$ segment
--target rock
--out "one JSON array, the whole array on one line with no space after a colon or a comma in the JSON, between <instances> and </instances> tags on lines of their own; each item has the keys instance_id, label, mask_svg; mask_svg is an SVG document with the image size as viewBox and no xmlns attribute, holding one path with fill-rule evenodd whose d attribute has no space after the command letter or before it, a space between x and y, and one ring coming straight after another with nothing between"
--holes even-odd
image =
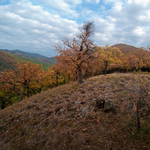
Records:
<instances>
[{"instance_id":1,"label":"rock","mask_svg":"<svg viewBox=\"0 0 150 150\"><path fill-rule=\"evenodd\" d=\"M57 102L56 100L56 104L60 104L64 102L62 100L58 100Z\"/></svg>"},{"instance_id":2,"label":"rock","mask_svg":"<svg viewBox=\"0 0 150 150\"><path fill-rule=\"evenodd\" d=\"M58 115L62 115L64 111L64 109L60 109L58 112Z\"/></svg>"},{"instance_id":3,"label":"rock","mask_svg":"<svg viewBox=\"0 0 150 150\"><path fill-rule=\"evenodd\" d=\"M116 110L116 105L111 101L110 100L106 100L104 106L104 112L111 112L116 113L117 109Z\"/></svg>"},{"instance_id":4,"label":"rock","mask_svg":"<svg viewBox=\"0 0 150 150\"><path fill-rule=\"evenodd\" d=\"M102 109L100 108L104 108L105 102L105 98L103 97L101 97L97 99L95 104L97 108Z\"/></svg>"},{"instance_id":5,"label":"rock","mask_svg":"<svg viewBox=\"0 0 150 150\"><path fill-rule=\"evenodd\" d=\"M86 81L82 83L82 85L86 85L90 82Z\"/></svg>"},{"instance_id":6,"label":"rock","mask_svg":"<svg viewBox=\"0 0 150 150\"><path fill-rule=\"evenodd\" d=\"M92 104L96 109L97 107L97 111L99 109L103 109L105 113L106 112L111 112L116 113L117 109L115 104L113 104L115 103L109 100L105 100L105 97L100 97L97 99L92 99Z\"/></svg>"},{"instance_id":7,"label":"rock","mask_svg":"<svg viewBox=\"0 0 150 150\"><path fill-rule=\"evenodd\" d=\"M75 104L79 105L81 103L79 101L75 101Z\"/></svg>"},{"instance_id":8,"label":"rock","mask_svg":"<svg viewBox=\"0 0 150 150\"><path fill-rule=\"evenodd\" d=\"M89 110L89 106L85 106L84 108L83 106L82 112L82 116L85 117L87 116Z\"/></svg>"}]
</instances>

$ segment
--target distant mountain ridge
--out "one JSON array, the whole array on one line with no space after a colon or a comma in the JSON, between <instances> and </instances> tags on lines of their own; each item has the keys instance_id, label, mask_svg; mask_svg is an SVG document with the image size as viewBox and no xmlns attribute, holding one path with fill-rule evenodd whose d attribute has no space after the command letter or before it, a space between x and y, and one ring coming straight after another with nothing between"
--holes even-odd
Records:
<instances>
[{"instance_id":1,"label":"distant mountain ridge","mask_svg":"<svg viewBox=\"0 0 150 150\"><path fill-rule=\"evenodd\" d=\"M4 49L0 49L0 71L5 70L3 69L8 69L13 68L14 64L17 62L26 62L31 61L37 64L41 64L45 67L43 67L45 70L49 68L51 66L55 64L55 58L53 57L48 58L48 57L40 55L41 54L25 52L20 50L12 50ZM123 53L128 56L131 54L135 54L140 48L134 47L134 46L121 43L117 44L116 44L111 47L118 47L122 52Z\"/></svg>"},{"instance_id":2,"label":"distant mountain ridge","mask_svg":"<svg viewBox=\"0 0 150 150\"><path fill-rule=\"evenodd\" d=\"M22 57L28 59L38 60L42 61L46 63L50 63L54 62L54 58L53 60L54 57L47 58L49 57L47 57L36 53L32 53L26 52L19 50L10 50L6 49L6 51L5 49L2 51L5 51L20 57Z\"/></svg>"},{"instance_id":3,"label":"distant mountain ridge","mask_svg":"<svg viewBox=\"0 0 150 150\"><path fill-rule=\"evenodd\" d=\"M15 63L20 62L26 62L31 61L37 64L42 64L44 69L46 70L47 69L54 64L55 64L55 58L53 57L49 58L45 56L43 56L39 54L26 52L19 50L12 50L4 49L0 49L0 71L4 70L5 69L12 69Z\"/></svg>"}]
</instances>

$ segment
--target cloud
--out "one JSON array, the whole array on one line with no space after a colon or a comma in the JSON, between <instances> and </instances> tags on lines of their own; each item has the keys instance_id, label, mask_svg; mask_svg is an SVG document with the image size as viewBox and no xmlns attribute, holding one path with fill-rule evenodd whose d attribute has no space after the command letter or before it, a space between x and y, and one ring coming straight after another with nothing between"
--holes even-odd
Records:
<instances>
[{"instance_id":1,"label":"cloud","mask_svg":"<svg viewBox=\"0 0 150 150\"><path fill-rule=\"evenodd\" d=\"M43 10L42 7L38 6L33 6L32 3L28 2L29 3L18 2L18 3L2 6L0 6L0 13L3 15L0 15L0 21L1 19L0 26L0 44L1 48L19 49L27 51L36 52L38 51L41 54L52 56L57 54L56 53L51 46L55 44L60 40L64 39L64 37L70 37L75 33L77 32L77 28L78 26L76 22L68 19L62 18L58 15L54 15L49 13L48 12Z\"/></svg>"},{"instance_id":2,"label":"cloud","mask_svg":"<svg viewBox=\"0 0 150 150\"><path fill-rule=\"evenodd\" d=\"M142 4L142 1L137 1L135 0L129 3L130 2L123 2L116 0L114 1L110 0L106 0L105 3L105 7L106 9L108 4L111 4L111 8L108 10L107 8L107 14L104 16L95 16L91 17L95 20L97 30L96 31L95 37L93 38L95 42L99 45L104 45L108 43L111 45L118 43L124 43L129 44L140 47L149 45L149 41L146 39L150 39L150 35L148 34L150 30L150 19L147 18L150 18L150 1L147 1Z\"/></svg>"},{"instance_id":3,"label":"cloud","mask_svg":"<svg viewBox=\"0 0 150 150\"><path fill-rule=\"evenodd\" d=\"M101 1L99 0L86 0L86 2L93 3L97 3L97 4Z\"/></svg>"},{"instance_id":4,"label":"cloud","mask_svg":"<svg viewBox=\"0 0 150 150\"><path fill-rule=\"evenodd\" d=\"M82 3L82 0L54 0L53 2L48 0L36 0L36 2L37 2L41 5L43 5L43 7L47 7L48 10L54 10L51 12L54 12L64 16L70 18L74 17L77 18L79 14L78 13L75 8L80 4Z\"/></svg>"},{"instance_id":5,"label":"cloud","mask_svg":"<svg viewBox=\"0 0 150 150\"><path fill-rule=\"evenodd\" d=\"M118 43L124 43L129 44L140 47L149 45L150 34L150 0L107 0L103 1L95 0L56 0L52 2L51 0L10 0L10 3L0 5L0 48L17 49L39 53L48 56L53 56L57 54L52 46L66 37L71 38L78 32L78 28L83 22L87 20L94 21L96 28L95 35L93 36L93 40L96 44L100 45L104 45L108 43L111 45Z\"/></svg>"}]
</instances>

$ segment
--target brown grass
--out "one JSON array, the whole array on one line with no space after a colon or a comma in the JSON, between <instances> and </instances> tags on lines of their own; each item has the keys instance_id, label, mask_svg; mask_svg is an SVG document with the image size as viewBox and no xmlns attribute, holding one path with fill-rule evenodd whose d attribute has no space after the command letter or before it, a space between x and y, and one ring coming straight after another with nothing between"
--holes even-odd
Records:
<instances>
[{"instance_id":1,"label":"brown grass","mask_svg":"<svg viewBox=\"0 0 150 150\"><path fill-rule=\"evenodd\" d=\"M142 130L139 132L136 131L136 118L134 109L129 109L128 107L129 103L134 103L135 99L125 88L126 83L127 84L137 76L133 74L113 74L105 76L98 76L91 78L80 85L74 82L69 84L63 85L34 96L21 102L16 103L5 109L0 111L0 150L50 150L89 150L95 149L106 150L150 150L150 113L142 117ZM108 112L104 112L103 109L98 109L95 105L94 101L100 97L105 97L105 99L112 101L117 107L117 113ZM82 110L85 106L89 106L88 116L82 118ZM144 77L149 79L149 75L140 75ZM149 102L149 94L147 98Z\"/></svg>"}]
</instances>

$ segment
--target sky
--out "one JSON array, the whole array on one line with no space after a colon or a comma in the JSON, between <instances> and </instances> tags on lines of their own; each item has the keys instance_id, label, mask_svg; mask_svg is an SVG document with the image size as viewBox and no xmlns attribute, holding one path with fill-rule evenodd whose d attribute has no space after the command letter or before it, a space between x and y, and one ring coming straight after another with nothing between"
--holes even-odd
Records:
<instances>
[{"instance_id":1,"label":"sky","mask_svg":"<svg viewBox=\"0 0 150 150\"><path fill-rule=\"evenodd\" d=\"M124 43L130 45L138 47L146 47L150 45L150 0L0 0L0 49L8 49L12 50L16 49L21 50L28 52L37 53L48 57L52 57L58 54L54 47L56 44L66 38L70 39L74 36L79 32L79 27L81 27L84 22L94 21L95 25L95 33L92 37L93 42L99 46L105 46L106 44L113 45L120 43Z\"/></svg>"}]
</instances>

